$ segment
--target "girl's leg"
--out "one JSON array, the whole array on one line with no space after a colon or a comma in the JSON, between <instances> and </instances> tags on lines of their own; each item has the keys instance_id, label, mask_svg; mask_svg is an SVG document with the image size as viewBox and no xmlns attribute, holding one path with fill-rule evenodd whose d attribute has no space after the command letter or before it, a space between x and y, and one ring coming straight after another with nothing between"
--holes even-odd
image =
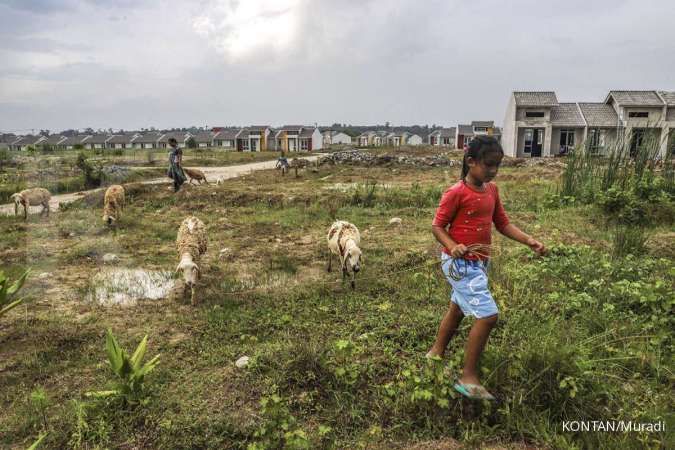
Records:
<instances>
[{"instance_id":1,"label":"girl's leg","mask_svg":"<svg viewBox=\"0 0 675 450\"><path fill-rule=\"evenodd\" d=\"M478 361L482 353L490 333L497 322L498 317L496 314L492 316L476 320L470 331L466 346L463 374L459 381L465 384L480 384L477 369Z\"/></svg>"},{"instance_id":2,"label":"girl's leg","mask_svg":"<svg viewBox=\"0 0 675 450\"><path fill-rule=\"evenodd\" d=\"M443 356L446 348L449 342L456 332L459 325L464 316L459 306L452 302L451 303L440 324L436 339L427 356Z\"/></svg>"}]
</instances>

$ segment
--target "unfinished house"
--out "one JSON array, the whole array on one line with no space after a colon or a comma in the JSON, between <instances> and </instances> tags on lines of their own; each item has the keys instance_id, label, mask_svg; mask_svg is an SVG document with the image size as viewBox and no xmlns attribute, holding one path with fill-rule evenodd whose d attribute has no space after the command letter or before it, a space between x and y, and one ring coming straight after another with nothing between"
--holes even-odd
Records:
<instances>
[{"instance_id":1,"label":"unfinished house","mask_svg":"<svg viewBox=\"0 0 675 450\"><path fill-rule=\"evenodd\" d=\"M321 149L323 146L323 136L317 127L297 125L285 125L274 133L274 138L271 140L274 145L273 150L288 152L301 151L309 151Z\"/></svg>"},{"instance_id":2,"label":"unfinished house","mask_svg":"<svg viewBox=\"0 0 675 450\"><path fill-rule=\"evenodd\" d=\"M521 157L554 156L566 153L583 143L591 152L602 154L617 140L628 142L631 154L647 143L657 145L663 158L675 144L672 131L675 126L675 92L663 91L627 91L613 90L608 93L603 102L559 103L554 92L546 91L513 92L509 100L504 125L502 144L506 155Z\"/></svg>"},{"instance_id":3,"label":"unfinished house","mask_svg":"<svg viewBox=\"0 0 675 450\"><path fill-rule=\"evenodd\" d=\"M616 141L617 137L618 123L618 116L614 108L610 105L605 103L591 102L579 102L578 106L584 119L586 127L583 136L579 135L574 145L585 142L590 152L597 154L605 154L612 143Z\"/></svg>"}]
</instances>

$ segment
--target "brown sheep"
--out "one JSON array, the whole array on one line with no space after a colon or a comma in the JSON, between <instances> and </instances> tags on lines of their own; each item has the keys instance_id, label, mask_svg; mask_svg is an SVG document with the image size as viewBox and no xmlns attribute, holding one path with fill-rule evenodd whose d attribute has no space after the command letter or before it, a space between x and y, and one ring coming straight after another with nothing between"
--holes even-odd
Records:
<instances>
[{"instance_id":1,"label":"brown sheep","mask_svg":"<svg viewBox=\"0 0 675 450\"><path fill-rule=\"evenodd\" d=\"M47 216L49 216L50 209L49 204L51 197L49 191L43 188L33 188L24 190L18 193L13 194L11 198L15 205L15 215L18 215L19 205L23 206L24 210L24 220L26 220L28 212L29 206L33 206L42 205L43 207L41 215L46 212Z\"/></svg>"},{"instance_id":2,"label":"brown sheep","mask_svg":"<svg viewBox=\"0 0 675 450\"><path fill-rule=\"evenodd\" d=\"M112 185L106 190L104 198L103 220L109 227L117 223L121 216L121 212L124 208L125 200L125 189L120 185Z\"/></svg>"},{"instance_id":3,"label":"brown sheep","mask_svg":"<svg viewBox=\"0 0 675 450\"><path fill-rule=\"evenodd\" d=\"M197 180L200 185L202 181L207 183L208 185L208 182L204 173L204 172L198 169L190 168L183 168L184 173L188 176L189 180L189 182L191 185L193 180Z\"/></svg>"}]
</instances>

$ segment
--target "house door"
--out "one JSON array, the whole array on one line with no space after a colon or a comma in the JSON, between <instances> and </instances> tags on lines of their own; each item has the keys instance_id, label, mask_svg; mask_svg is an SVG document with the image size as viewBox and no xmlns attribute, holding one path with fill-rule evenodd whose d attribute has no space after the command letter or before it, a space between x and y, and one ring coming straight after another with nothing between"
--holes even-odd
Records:
<instances>
[{"instance_id":1,"label":"house door","mask_svg":"<svg viewBox=\"0 0 675 450\"><path fill-rule=\"evenodd\" d=\"M639 149L644 145L645 137L645 129L639 128L634 128L632 134L631 138L630 151L630 157L635 157Z\"/></svg>"},{"instance_id":2,"label":"house door","mask_svg":"<svg viewBox=\"0 0 675 450\"><path fill-rule=\"evenodd\" d=\"M533 129L532 147L531 152L531 157L541 157L542 151L542 146L544 130L540 129Z\"/></svg>"}]
</instances>

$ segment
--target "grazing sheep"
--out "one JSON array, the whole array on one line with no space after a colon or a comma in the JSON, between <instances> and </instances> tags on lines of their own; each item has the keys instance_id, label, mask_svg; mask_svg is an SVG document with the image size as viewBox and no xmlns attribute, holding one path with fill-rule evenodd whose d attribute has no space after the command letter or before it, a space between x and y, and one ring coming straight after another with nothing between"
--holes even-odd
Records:
<instances>
[{"instance_id":1,"label":"grazing sheep","mask_svg":"<svg viewBox=\"0 0 675 450\"><path fill-rule=\"evenodd\" d=\"M183 168L184 173L188 176L190 184L193 180L197 180L200 185L202 181L207 183L208 185L208 182L205 175L203 171L197 169L191 168Z\"/></svg>"},{"instance_id":2,"label":"grazing sheep","mask_svg":"<svg viewBox=\"0 0 675 450\"><path fill-rule=\"evenodd\" d=\"M106 191L104 197L103 220L109 227L117 223L121 216L121 213L124 208L125 202L125 189L120 185L111 185Z\"/></svg>"},{"instance_id":3,"label":"grazing sheep","mask_svg":"<svg viewBox=\"0 0 675 450\"><path fill-rule=\"evenodd\" d=\"M337 255L341 261L343 281L347 275L351 270L352 277L351 284L353 290L355 287L355 276L360 270L360 265L362 253L359 247L360 241L360 234L358 228L354 225L345 221L337 220L332 225L328 231L327 240L330 251L327 271L330 272L332 268L332 262L333 254Z\"/></svg>"},{"instance_id":4,"label":"grazing sheep","mask_svg":"<svg viewBox=\"0 0 675 450\"><path fill-rule=\"evenodd\" d=\"M185 283L183 294L184 297L188 287L191 291L191 303L196 306L195 288L197 280L201 277L201 272L199 265L201 257L207 250L208 239L205 225L201 220L193 216L189 216L183 221L179 229L176 242L178 253L180 260L175 272L182 272Z\"/></svg>"},{"instance_id":5,"label":"grazing sheep","mask_svg":"<svg viewBox=\"0 0 675 450\"><path fill-rule=\"evenodd\" d=\"M33 206L42 205L43 207L41 215L46 212L47 216L49 216L50 209L49 204L51 197L49 191L43 188L33 188L24 190L18 193L12 194L11 198L15 205L15 216L18 215L19 205L22 205L24 209L24 220L26 220L28 212L29 206Z\"/></svg>"},{"instance_id":6,"label":"grazing sheep","mask_svg":"<svg viewBox=\"0 0 675 450\"><path fill-rule=\"evenodd\" d=\"M293 158L290 164L290 168L291 166L294 170L296 179L298 176L298 170L306 168L308 161L304 159L294 158Z\"/></svg>"}]
</instances>

